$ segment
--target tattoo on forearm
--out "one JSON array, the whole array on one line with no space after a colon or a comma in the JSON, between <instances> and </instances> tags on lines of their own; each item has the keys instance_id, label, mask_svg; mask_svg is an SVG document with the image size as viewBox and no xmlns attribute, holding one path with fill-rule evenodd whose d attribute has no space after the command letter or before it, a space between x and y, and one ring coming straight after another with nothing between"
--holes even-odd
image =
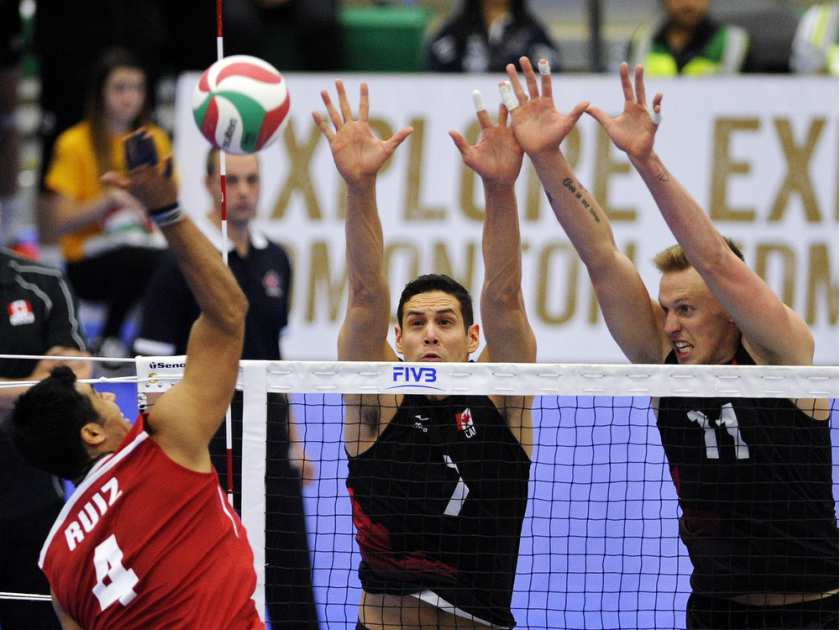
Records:
<instances>
[{"instance_id":1,"label":"tattoo on forearm","mask_svg":"<svg viewBox=\"0 0 840 630\"><path fill-rule=\"evenodd\" d=\"M600 219L598 215L587 197L585 189L571 178L568 177L563 180L562 184L589 213L595 221L595 222L600 223Z\"/></svg>"},{"instance_id":2,"label":"tattoo on forearm","mask_svg":"<svg viewBox=\"0 0 840 630\"><path fill-rule=\"evenodd\" d=\"M663 168L661 168L656 174L656 179L661 182L666 182L670 181L670 177L667 171Z\"/></svg>"}]
</instances>

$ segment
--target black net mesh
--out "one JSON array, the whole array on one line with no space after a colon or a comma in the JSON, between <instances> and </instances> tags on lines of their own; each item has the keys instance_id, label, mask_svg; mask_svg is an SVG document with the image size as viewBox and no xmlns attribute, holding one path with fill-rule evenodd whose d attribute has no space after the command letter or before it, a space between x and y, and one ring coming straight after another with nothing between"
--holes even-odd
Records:
<instances>
[{"instance_id":1,"label":"black net mesh","mask_svg":"<svg viewBox=\"0 0 840 630\"><path fill-rule=\"evenodd\" d=\"M398 602L457 625L439 627L474 627L575 628L682 628L689 618L718 627L773 627L769 609L782 627L803 627L814 618L836 626L836 599L826 598L758 610L755 596L766 595L766 604L778 604L781 594L805 593L805 599L839 586L835 488L837 475L837 401L792 403L789 399L721 398L574 397L494 398L458 394L433 400L425 396L302 394L269 394L266 488L266 602L275 628L355 628L363 586L388 620ZM300 437L290 441L286 423L290 411Z\"/></svg>"}]
</instances>

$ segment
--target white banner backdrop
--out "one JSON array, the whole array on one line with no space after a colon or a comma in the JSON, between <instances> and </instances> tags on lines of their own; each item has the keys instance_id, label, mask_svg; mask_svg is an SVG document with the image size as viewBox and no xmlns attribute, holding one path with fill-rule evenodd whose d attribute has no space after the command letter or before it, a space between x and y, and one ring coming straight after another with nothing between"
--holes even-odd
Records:
<instances>
[{"instance_id":1,"label":"white banner backdrop","mask_svg":"<svg viewBox=\"0 0 840 630\"><path fill-rule=\"evenodd\" d=\"M657 137L657 150L673 173L709 212L720 231L742 244L748 263L809 323L816 337L815 363L829 364L838 362L838 169L837 84L834 80L764 77L651 81L647 93L664 92L663 121ZM394 309L403 284L422 272L447 272L466 285L477 301L482 279L481 232L483 193L480 181L463 164L447 133L452 128L474 139L477 133L470 92L480 88L491 112L496 108L500 76L344 75L355 112L360 81L370 84L372 125L382 136L409 124L415 130L381 172L378 183L378 203L385 236L386 260ZM286 75L293 106L282 138L260 154L263 184L258 226L294 256L293 312L282 346L287 359L335 359L337 335L346 302L342 185L326 143L311 118L312 110L324 111L319 91L334 88L328 75ZM539 345L539 360L555 362L625 362L597 310L588 276L552 213L527 159L518 182L526 303ZM563 146L580 179L610 213L617 243L635 260L652 296L658 294L659 275L651 261L655 253L675 242L641 180L592 119L584 116ZM211 203L202 183L207 145L193 121L191 105L197 75L183 75L178 84L175 125L175 152L183 205L195 214L205 212ZM563 110L584 98L610 112L624 105L617 77L574 76L555 80L555 99Z\"/></svg>"}]
</instances>

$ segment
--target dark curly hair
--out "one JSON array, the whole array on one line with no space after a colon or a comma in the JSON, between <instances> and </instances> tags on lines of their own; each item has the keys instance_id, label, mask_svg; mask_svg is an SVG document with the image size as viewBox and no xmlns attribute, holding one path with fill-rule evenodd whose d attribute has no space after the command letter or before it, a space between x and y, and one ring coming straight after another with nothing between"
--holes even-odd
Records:
<instances>
[{"instance_id":1,"label":"dark curly hair","mask_svg":"<svg viewBox=\"0 0 840 630\"><path fill-rule=\"evenodd\" d=\"M403 323L403 309L406 302L416 295L427 292L440 291L453 296L458 300L464 321L465 330L471 326L474 320L472 299L467 289L457 281L444 274L428 274L420 276L406 285L400 297L397 309L397 320L401 327Z\"/></svg>"},{"instance_id":2,"label":"dark curly hair","mask_svg":"<svg viewBox=\"0 0 840 630\"><path fill-rule=\"evenodd\" d=\"M59 366L52 370L50 376L35 385L19 397L11 415L14 442L24 459L33 466L65 479L76 479L92 459L81 441L80 430L86 423L99 421L99 417L89 398L81 394L75 389L76 375L68 366Z\"/></svg>"}]
</instances>

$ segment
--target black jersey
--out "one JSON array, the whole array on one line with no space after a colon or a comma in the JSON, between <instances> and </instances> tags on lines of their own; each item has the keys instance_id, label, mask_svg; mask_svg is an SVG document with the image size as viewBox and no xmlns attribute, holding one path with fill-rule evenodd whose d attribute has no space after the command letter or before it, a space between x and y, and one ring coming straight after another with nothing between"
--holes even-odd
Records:
<instances>
[{"instance_id":1,"label":"black jersey","mask_svg":"<svg viewBox=\"0 0 840 630\"><path fill-rule=\"evenodd\" d=\"M451 396L436 402L422 396L406 395L392 421L369 450L349 460L348 486L361 556L359 575L363 587L367 592L406 595L430 591L462 611L500 627L512 627L516 624L510 609L522 524L526 508L530 465L529 458L490 399L484 396Z\"/></svg>"},{"instance_id":2,"label":"black jersey","mask_svg":"<svg viewBox=\"0 0 840 630\"><path fill-rule=\"evenodd\" d=\"M5 317L0 314L0 349L3 353L25 355L43 355L53 346L73 347L85 351L85 343L79 321L76 300L63 274L58 270L23 258L6 249L0 248L0 313L5 313ZM53 476L26 464L12 442L11 432L0 422L0 529L4 520L17 519L61 502L62 494L60 486ZM0 364L0 378L19 379L30 375L38 361L25 359L1 359Z\"/></svg>"},{"instance_id":3,"label":"black jersey","mask_svg":"<svg viewBox=\"0 0 840 630\"><path fill-rule=\"evenodd\" d=\"M787 399L701 398L661 398L657 423L681 506L680 535L695 566L690 583L696 592L719 595L748 593L823 592L838 588L838 533L832 491L830 423L811 419ZM755 362L740 344L733 362L744 366ZM673 351L665 362L675 363Z\"/></svg>"},{"instance_id":4,"label":"black jersey","mask_svg":"<svg viewBox=\"0 0 840 630\"><path fill-rule=\"evenodd\" d=\"M289 258L284 248L269 240L253 229L250 234L250 248L246 256L241 256L234 247L229 252L229 267L249 303L245 324L245 335L242 354L243 359L274 361L281 359L280 336L287 324L291 297L292 270ZM169 251L161 262L146 291L143 301L141 325L134 349L140 354L185 354L192 325L201 313L198 304L178 266L176 256ZM215 242L218 238L214 225L202 228Z\"/></svg>"}]
</instances>

